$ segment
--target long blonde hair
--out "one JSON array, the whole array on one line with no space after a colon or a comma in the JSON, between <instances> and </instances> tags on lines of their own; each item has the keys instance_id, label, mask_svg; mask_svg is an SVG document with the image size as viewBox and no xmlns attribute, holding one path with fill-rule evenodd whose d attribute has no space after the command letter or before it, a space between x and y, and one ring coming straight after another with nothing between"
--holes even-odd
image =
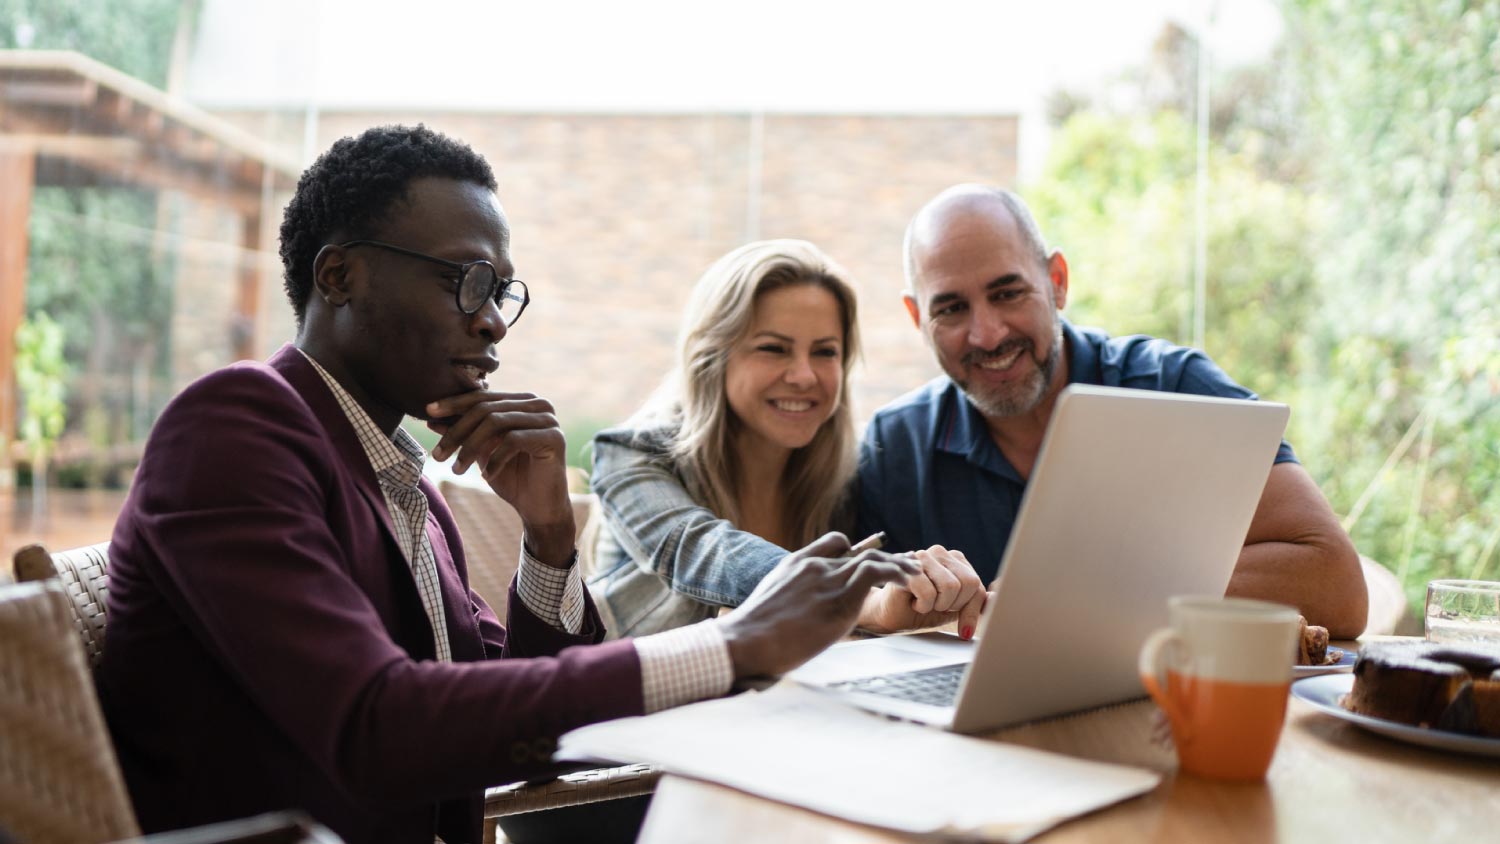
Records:
<instances>
[{"instance_id":1,"label":"long blonde hair","mask_svg":"<svg viewBox=\"0 0 1500 844\"><path fill-rule=\"evenodd\" d=\"M743 423L731 412L726 392L726 371L730 352L750 331L756 299L766 292L790 286L813 285L829 291L838 302L843 326L843 349L840 397L837 407L807 446L794 450L784 471L782 526L796 548L829 530L845 496L856 465L855 429L849 398L849 376L859 352L856 299L846 271L810 242L780 239L748 243L719 258L696 282L680 327L675 368L632 421L634 428L673 428L670 453L695 498L718 516L738 524L741 516L734 485L740 469L733 442Z\"/></svg>"}]
</instances>

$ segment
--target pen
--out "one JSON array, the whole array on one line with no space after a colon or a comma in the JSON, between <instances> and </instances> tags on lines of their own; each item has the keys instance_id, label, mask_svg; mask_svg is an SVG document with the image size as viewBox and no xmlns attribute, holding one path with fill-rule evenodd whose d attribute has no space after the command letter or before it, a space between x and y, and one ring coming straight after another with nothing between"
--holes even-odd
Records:
<instances>
[{"instance_id":1,"label":"pen","mask_svg":"<svg viewBox=\"0 0 1500 844\"><path fill-rule=\"evenodd\" d=\"M849 556L855 556L865 551L880 549L884 545L885 537L885 531L880 531L862 540L851 547Z\"/></svg>"}]
</instances>

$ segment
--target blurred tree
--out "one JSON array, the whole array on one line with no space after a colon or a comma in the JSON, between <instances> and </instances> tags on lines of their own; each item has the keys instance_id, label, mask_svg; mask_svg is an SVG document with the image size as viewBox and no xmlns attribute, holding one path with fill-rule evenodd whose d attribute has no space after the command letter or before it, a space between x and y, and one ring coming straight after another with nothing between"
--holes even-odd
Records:
<instances>
[{"instance_id":1,"label":"blurred tree","mask_svg":"<svg viewBox=\"0 0 1500 844\"><path fill-rule=\"evenodd\" d=\"M1073 281L1068 312L1075 322L1100 325L1115 334L1142 333L1186 343L1189 338L1193 230L1194 150L1193 127L1175 111L1162 111L1150 117L1111 116L1078 112L1056 133L1041 180L1025 192L1051 245L1068 256ZM1237 380L1266 397L1289 400L1296 387L1298 327L1310 323L1320 303L1305 233L1312 203L1299 191L1262 177L1249 155L1230 153L1215 144L1210 153L1210 206L1208 218L1208 318L1205 349Z\"/></svg>"},{"instance_id":2,"label":"blurred tree","mask_svg":"<svg viewBox=\"0 0 1500 844\"><path fill-rule=\"evenodd\" d=\"M135 420L153 418L163 396L137 396L129 385L142 378L165 388L170 384L169 336L172 307L173 251L155 249L153 229L158 225L157 198L150 192L123 188L105 189L38 188L33 199L28 277L27 312L50 314L64 329L66 359L74 362L81 381L74 392L75 415L92 444L103 445L144 437Z\"/></svg>"},{"instance_id":3,"label":"blurred tree","mask_svg":"<svg viewBox=\"0 0 1500 844\"><path fill-rule=\"evenodd\" d=\"M110 0L106 2L91 0L0 0L0 47L7 48L74 50L158 87L165 87L172 57L171 49L181 11L191 12L197 3L180 0Z\"/></svg>"},{"instance_id":4,"label":"blurred tree","mask_svg":"<svg viewBox=\"0 0 1500 844\"><path fill-rule=\"evenodd\" d=\"M64 400L68 366L64 358L62 328L44 314L23 320L16 332L15 374L22 407L20 433L28 451L32 478L32 513L39 524L46 524L46 480L49 455L63 429L66 421Z\"/></svg>"},{"instance_id":5,"label":"blurred tree","mask_svg":"<svg viewBox=\"0 0 1500 844\"><path fill-rule=\"evenodd\" d=\"M62 329L65 359L73 363L69 436L84 436L97 447L140 438L162 401L151 384L167 385L171 305L171 257L153 238L165 212L154 193L126 188L80 188L38 187L33 196L27 283L27 314L48 314ZM192 26L198 0L114 0L104 3L81 0L0 0L0 48L72 49L161 88L166 83L180 26ZM87 466L77 481L98 483L107 467Z\"/></svg>"},{"instance_id":6,"label":"blurred tree","mask_svg":"<svg viewBox=\"0 0 1500 844\"><path fill-rule=\"evenodd\" d=\"M1174 23L1164 25L1143 63L1106 84L1108 108L1079 92L1057 92L1049 101L1049 115L1058 119L1042 179L1026 191L1049 238L1066 252L1079 285L1070 301L1073 319L1096 322L1114 333L1141 332L1183 343L1191 343L1196 143L1195 117L1199 52L1196 36ZM1292 178L1306 169L1306 154L1298 140L1299 106L1281 48L1265 64L1222 69L1210 85L1206 229L1206 350L1236 379L1265 396L1290 401L1296 388L1301 331L1320 312L1321 292L1315 283L1309 232L1319 215L1316 202ZM1310 463L1316 477L1330 470Z\"/></svg>"},{"instance_id":7,"label":"blurred tree","mask_svg":"<svg viewBox=\"0 0 1500 844\"><path fill-rule=\"evenodd\" d=\"M1287 38L1268 63L1215 75L1210 120L1207 349L1236 378L1266 396L1289 401L1295 408L1289 437L1348 525L1360 551L1396 568L1418 608L1426 580L1439 576L1500 577L1500 262L1500 1L1296 0L1286 10ZM1193 137L1190 122L1197 51L1190 34L1168 27L1143 68L1114 83L1106 110L1085 94L1059 92L1048 105L1059 123L1043 179L1027 190L1049 239L1069 256L1076 285L1069 310L1074 320L1183 340L1190 304Z\"/></svg>"},{"instance_id":8,"label":"blurred tree","mask_svg":"<svg viewBox=\"0 0 1500 844\"><path fill-rule=\"evenodd\" d=\"M1353 537L1361 549L1397 569L1418 605L1427 579L1442 576L1500 578L1495 550L1500 538L1500 303L1500 43L1500 2L1356 0L1333 3L1298 0L1287 8L1288 34L1298 65L1315 168L1313 188L1327 200L1316 246L1316 271L1329 301L1313 328L1303 412L1317 416L1321 451L1341 468L1327 488L1336 503L1351 511Z\"/></svg>"}]
</instances>

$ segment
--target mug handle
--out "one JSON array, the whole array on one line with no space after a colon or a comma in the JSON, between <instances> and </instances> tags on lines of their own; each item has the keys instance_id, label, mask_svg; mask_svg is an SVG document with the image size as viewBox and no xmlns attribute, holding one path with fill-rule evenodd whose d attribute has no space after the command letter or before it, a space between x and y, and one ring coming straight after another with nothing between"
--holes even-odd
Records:
<instances>
[{"instance_id":1,"label":"mug handle","mask_svg":"<svg viewBox=\"0 0 1500 844\"><path fill-rule=\"evenodd\" d=\"M1177 703L1170 696L1162 658L1164 649L1170 645L1186 648L1186 643L1173 628L1163 628L1152 633L1143 644L1139 657L1138 670L1141 681L1152 698L1165 713L1172 725L1174 735L1179 745L1191 740L1191 724Z\"/></svg>"}]
</instances>

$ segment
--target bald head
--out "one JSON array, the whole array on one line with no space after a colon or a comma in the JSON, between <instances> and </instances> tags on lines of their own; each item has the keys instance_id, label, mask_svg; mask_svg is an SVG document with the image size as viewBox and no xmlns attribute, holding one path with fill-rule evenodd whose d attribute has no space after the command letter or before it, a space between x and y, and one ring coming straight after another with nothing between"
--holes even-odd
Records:
<instances>
[{"instance_id":1,"label":"bald head","mask_svg":"<svg viewBox=\"0 0 1500 844\"><path fill-rule=\"evenodd\" d=\"M922 331L942 368L992 426L1037 410L1046 396L1060 390L1066 381L1065 351L1059 310L1066 306L1068 279L1066 261L1060 252L1049 252L1027 207L1013 192L967 183L950 188L926 204L913 218L907 230L904 249L908 289L901 299L915 327Z\"/></svg>"},{"instance_id":2,"label":"bald head","mask_svg":"<svg viewBox=\"0 0 1500 844\"><path fill-rule=\"evenodd\" d=\"M1026 251L1034 255L1039 265L1045 267L1051 254L1029 209L1021 198L1011 191L979 184L959 184L944 190L920 209L906 228L903 250L904 266L908 290L915 293L926 256L947 240L964 237L978 230L1000 230L1019 239Z\"/></svg>"}]
</instances>

